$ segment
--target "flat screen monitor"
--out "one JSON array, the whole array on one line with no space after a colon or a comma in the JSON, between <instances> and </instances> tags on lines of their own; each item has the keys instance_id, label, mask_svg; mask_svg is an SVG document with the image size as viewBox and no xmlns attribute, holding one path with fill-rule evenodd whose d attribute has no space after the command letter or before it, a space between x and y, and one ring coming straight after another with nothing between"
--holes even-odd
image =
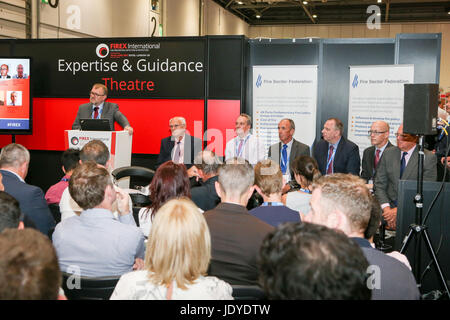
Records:
<instances>
[{"instance_id":1,"label":"flat screen monitor","mask_svg":"<svg viewBox=\"0 0 450 320\"><path fill-rule=\"evenodd\" d=\"M425 224L427 228L430 239L435 250L437 251L439 242L442 241L440 249L437 253L439 262L447 281L450 280L450 183L445 183L444 189L438 198ZM399 181L398 198L397 227L395 241L395 250L399 251L402 245L403 240L408 234L410 230L409 226L415 223L416 207L414 201L414 197L417 193L417 181L411 180L403 180ZM429 208L431 203L441 186L441 182L434 182L424 181L423 186L423 219ZM437 272L433 264L430 270L426 273L422 281L421 293L426 293L436 289L441 290L441 282ZM420 268L422 274L431 259L432 259L425 244L425 240L420 240L421 246ZM416 235L409 243L406 251L406 255L413 269L416 260L415 251L415 241Z\"/></svg>"},{"instance_id":2,"label":"flat screen monitor","mask_svg":"<svg viewBox=\"0 0 450 320\"><path fill-rule=\"evenodd\" d=\"M107 119L99 119L83 118L85 119L80 119L80 124L82 132L83 131L111 131L110 126L109 120Z\"/></svg>"},{"instance_id":3,"label":"flat screen monitor","mask_svg":"<svg viewBox=\"0 0 450 320\"><path fill-rule=\"evenodd\" d=\"M32 113L31 80L31 57L0 57L0 134L32 134Z\"/></svg>"}]
</instances>

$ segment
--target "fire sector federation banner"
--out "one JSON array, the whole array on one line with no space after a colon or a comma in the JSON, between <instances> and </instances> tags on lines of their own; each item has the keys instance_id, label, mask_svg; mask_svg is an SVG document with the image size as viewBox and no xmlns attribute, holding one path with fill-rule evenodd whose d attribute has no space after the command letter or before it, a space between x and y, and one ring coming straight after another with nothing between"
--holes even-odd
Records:
<instances>
[{"instance_id":1,"label":"fire sector federation banner","mask_svg":"<svg viewBox=\"0 0 450 320\"><path fill-rule=\"evenodd\" d=\"M205 82L205 39L201 38L186 39L178 38L163 39L133 38L122 39L109 39L41 40L33 42L18 42L15 49L17 55L26 53L32 56L34 61L34 74L39 75L34 84L34 97L87 97L93 83L102 83L106 85L109 91L109 97L118 98L203 98Z\"/></svg>"}]
</instances>

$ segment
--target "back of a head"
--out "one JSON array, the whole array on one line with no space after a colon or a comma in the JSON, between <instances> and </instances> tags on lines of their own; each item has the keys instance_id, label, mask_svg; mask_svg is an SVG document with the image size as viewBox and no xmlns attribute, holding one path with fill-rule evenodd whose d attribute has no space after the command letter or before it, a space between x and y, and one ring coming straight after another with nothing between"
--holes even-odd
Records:
<instances>
[{"instance_id":1,"label":"back of a head","mask_svg":"<svg viewBox=\"0 0 450 320\"><path fill-rule=\"evenodd\" d=\"M366 272L369 265L362 251L356 243L341 232L318 225L306 223L285 223L266 236L261 247L259 264L260 272L260 284L269 299L334 300L367 300L371 299L371 293L366 284Z\"/></svg>"},{"instance_id":2,"label":"back of a head","mask_svg":"<svg viewBox=\"0 0 450 320\"><path fill-rule=\"evenodd\" d=\"M311 183L316 180L321 176L321 174L318 167L317 161L313 158L309 156L303 155L294 159L293 163L291 168L294 173L305 177L309 183Z\"/></svg>"},{"instance_id":3,"label":"back of a head","mask_svg":"<svg viewBox=\"0 0 450 320\"><path fill-rule=\"evenodd\" d=\"M69 181L69 193L76 203L84 210L96 207L103 202L107 185L113 187L111 177L107 170L103 167L98 166L95 162L89 161L83 163L76 167Z\"/></svg>"},{"instance_id":4,"label":"back of a head","mask_svg":"<svg viewBox=\"0 0 450 320\"><path fill-rule=\"evenodd\" d=\"M81 162L92 161L103 166L105 166L110 157L110 154L108 148L102 141L98 140L92 140L82 147L80 154L80 158Z\"/></svg>"},{"instance_id":5,"label":"back of a head","mask_svg":"<svg viewBox=\"0 0 450 320\"><path fill-rule=\"evenodd\" d=\"M172 161L167 161L157 168L149 188L150 194L150 199L152 202L151 207L153 216L159 208L167 201L173 198L182 197L191 197L190 190L190 183L186 168L183 164L177 164Z\"/></svg>"},{"instance_id":6,"label":"back of a head","mask_svg":"<svg viewBox=\"0 0 450 320\"><path fill-rule=\"evenodd\" d=\"M39 232L32 229L17 230L9 229L0 234L0 300L55 300L57 299L61 282L61 275L55 250L50 240Z\"/></svg>"},{"instance_id":7,"label":"back of a head","mask_svg":"<svg viewBox=\"0 0 450 320\"><path fill-rule=\"evenodd\" d=\"M61 160L65 171L67 172L74 169L79 163L80 157L80 150L71 148L70 148L66 150L62 153Z\"/></svg>"},{"instance_id":8,"label":"back of a head","mask_svg":"<svg viewBox=\"0 0 450 320\"><path fill-rule=\"evenodd\" d=\"M372 208L372 197L368 189L365 184L365 181L357 176L350 174L335 173L335 174L323 176L316 181L313 185L313 189L320 188L321 192L321 205L325 211L331 212L337 209L346 215L351 232L364 233L368 225Z\"/></svg>"},{"instance_id":9,"label":"back of a head","mask_svg":"<svg viewBox=\"0 0 450 320\"><path fill-rule=\"evenodd\" d=\"M364 233L364 238L368 240L372 239L375 235L377 230L379 229L382 215L382 210L379 201L373 196L371 196L372 200L372 206L371 213L367 228L366 229Z\"/></svg>"},{"instance_id":10,"label":"back of a head","mask_svg":"<svg viewBox=\"0 0 450 320\"><path fill-rule=\"evenodd\" d=\"M206 273L209 263L211 255L211 243L209 230L203 215L192 201L186 198L173 199L164 204L159 210L153 222L147 245L145 261L145 268L154 273L149 277L153 283L167 286L175 280L179 288L185 289L187 284L192 284L194 280Z\"/></svg>"},{"instance_id":11,"label":"back of a head","mask_svg":"<svg viewBox=\"0 0 450 320\"><path fill-rule=\"evenodd\" d=\"M249 162L239 158L232 158L234 159L227 160L226 164L222 166L219 170L219 177L218 181L222 190L224 191L227 196L235 196L239 197L246 193L249 189L254 183L254 171L252 166L248 163Z\"/></svg>"},{"instance_id":12,"label":"back of a head","mask_svg":"<svg viewBox=\"0 0 450 320\"><path fill-rule=\"evenodd\" d=\"M268 196L272 194L277 194L282 192L283 182L283 178L281 170L278 164L272 160L268 159L260 161L256 164L254 169L255 175L254 183L261 189L262 193Z\"/></svg>"},{"instance_id":13,"label":"back of a head","mask_svg":"<svg viewBox=\"0 0 450 320\"><path fill-rule=\"evenodd\" d=\"M14 167L16 168L26 162L28 163L30 160L30 155L28 150L20 144L12 143L2 148L0 155L0 167Z\"/></svg>"},{"instance_id":14,"label":"back of a head","mask_svg":"<svg viewBox=\"0 0 450 320\"><path fill-rule=\"evenodd\" d=\"M220 167L221 163L220 161L214 152L209 150L205 150L200 152L196 155L194 160L194 164L198 169L202 170L205 175L217 175L219 167Z\"/></svg>"},{"instance_id":15,"label":"back of a head","mask_svg":"<svg viewBox=\"0 0 450 320\"><path fill-rule=\"evenodd\" d=\"M0 233L7 228L17 229L19 225L21 212L19 202L13 197L4 191L0 191Z\"/></svg>"}]
</instances>

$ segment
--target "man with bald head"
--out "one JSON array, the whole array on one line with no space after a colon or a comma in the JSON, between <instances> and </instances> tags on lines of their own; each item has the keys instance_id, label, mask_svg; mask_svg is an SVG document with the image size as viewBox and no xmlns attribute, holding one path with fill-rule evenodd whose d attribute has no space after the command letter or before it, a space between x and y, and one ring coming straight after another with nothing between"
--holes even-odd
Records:
<instances>
[{"instance_id":1,"label":"man with bald head","mask_svg":"<svg viewBox=\"0 0 450 320\"><path fill-rule=\"evenodd\" d=\"M383 210L383 216L388 224L388 228L395 230L396 226L398 191L398 184L399 180L417 180L419 152L417 143L419 138L414 135L403 133L403 123L398 129L396 136L397 138L397 146L386 149L379 163L374 180L374 190L376 198L380 203ZM424 149L424 158L423 181L436 181L437 176L436 157L432 152Z\"/></svg>"},{"instance_id":2,"label":"man with bald head","mask_svg":"<svg viewBox=\"0 0 450 320\"><path fill-rule=\"evenodd\" d=\"M388 123L384 121L376 121L372 123L371 128L368 133L371 141L372 146L365 149L363 153L361 177L366 180L367 183L372 184L378 164L385 149L393 146L389 140L390 129Z\"/></svg>"},{"instance_id":3,"label":"man with bald head","mask_svg":"<svg viewBox=\"0 0 450 320\"><path fill-rule=\"evenodd\" d=\"M286 183L294 179L294 174L290 171L291 164L296 158L302 155L310 156L310 147L307 145L300 142L293 138L295 131L295 124L293 120L284 118L280 121L278 125L278 131L280 142L272 145L269 149L268 154L268 158L274 161L280 165L281 170L284 177L289 177L286 179Z\"/></svg>"}]
</instances>

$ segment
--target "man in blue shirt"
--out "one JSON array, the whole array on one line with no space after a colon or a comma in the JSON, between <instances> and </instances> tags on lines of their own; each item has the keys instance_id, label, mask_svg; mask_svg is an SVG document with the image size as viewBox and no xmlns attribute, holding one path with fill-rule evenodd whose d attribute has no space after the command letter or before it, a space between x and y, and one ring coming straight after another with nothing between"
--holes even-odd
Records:
<instances>
[{"instance_id":1,"label":"man in blue shirt","mask_svg":"<svg viewBox=\"0 0 450 320\"><path fill-rule=\"evenodd\" d=\"M130 213L128 197L126 193L113 185L110 175L106 169L89 160L79 165L74 171L69 182L69 193L75 201L83 210L80 216L74 216L67 219L58 224L53 235L53 243L57 252L61 271L88 277L117 276L143 267L144 249L144 237L141 231L137 228L133 217ZM112 211L112 207L117 198L119 221L115 220Z\"/></svg>"}]
</instances>

